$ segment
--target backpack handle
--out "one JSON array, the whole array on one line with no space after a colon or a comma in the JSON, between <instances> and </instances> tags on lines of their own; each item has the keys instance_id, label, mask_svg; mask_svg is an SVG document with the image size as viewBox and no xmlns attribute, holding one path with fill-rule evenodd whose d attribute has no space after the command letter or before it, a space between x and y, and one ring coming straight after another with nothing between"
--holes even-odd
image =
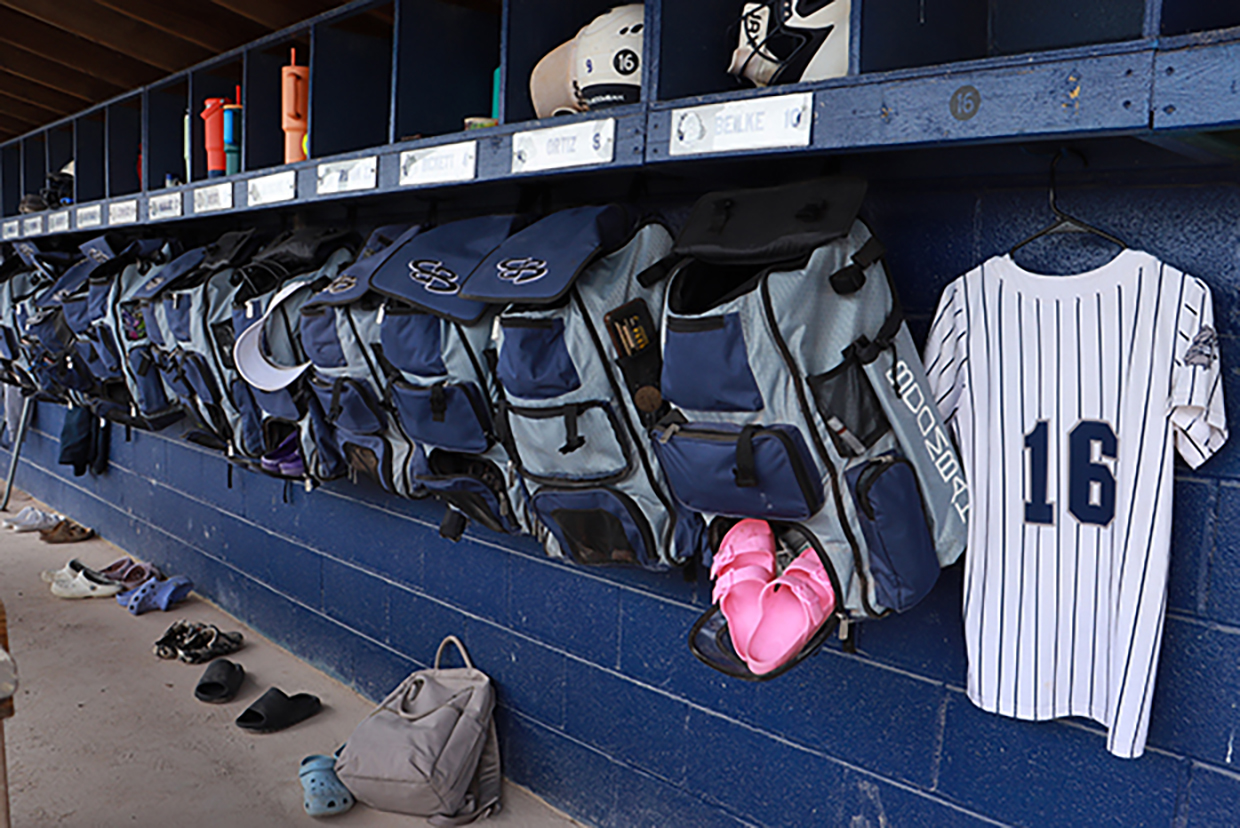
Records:
<instances>
[{"instance_id":1,"label":"backpack handle","mask_svg":"<svg viewBox=\"0 0 1240 828\"><path fill-rule=\"evenodd\" d=\"M434 663L434 669L439 670L441 659L446 649L449 644L454 644L461 655L467 668L473 669L473 665L463 643L455 635L448 635L442 641L437 650Z\"/></svg>"}]
</instances>

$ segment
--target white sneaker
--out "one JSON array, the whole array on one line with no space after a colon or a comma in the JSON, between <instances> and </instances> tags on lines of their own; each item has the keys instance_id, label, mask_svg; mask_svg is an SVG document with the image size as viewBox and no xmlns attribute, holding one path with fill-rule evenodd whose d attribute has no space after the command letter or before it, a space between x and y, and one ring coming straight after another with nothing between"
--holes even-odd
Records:
<instances>
[{"instance_id":1,"label":"white sneaker","mask_svg":"<svg viewBox=\"0 0 1240 828\"><path fill-rule=\"evenodd\" d=\"M36 509L27 519L15 524L14 531L20 533L39 531L52 528L64 518L56 513L49 513Z\"/></svg>"},{"instance_id":2,"label":"white sneaker","mask_svg":"<svg viewBox=\"0 0 1240 828\"><path fill-rule=\"evenodd\" d=\"M33 512L38 511L35 506L27 506L15 515L4 519L2 522L3 526L11 529L25 520L31 517Z\"/></svg>"},{"instance_id":3,"label":"white sneaker","mask_svg":"<svg viewBox=\"0 0 1240 828\"><path fill-rule=\"evenodd\" d=\"M122 591L122 585L105 581L99 582L90 577L86 571L79 571L74 578L67 580L54 580L51 585L50 590L52 594L60 598L73 599L115 596Z\"/></svg>"}]
</instances>

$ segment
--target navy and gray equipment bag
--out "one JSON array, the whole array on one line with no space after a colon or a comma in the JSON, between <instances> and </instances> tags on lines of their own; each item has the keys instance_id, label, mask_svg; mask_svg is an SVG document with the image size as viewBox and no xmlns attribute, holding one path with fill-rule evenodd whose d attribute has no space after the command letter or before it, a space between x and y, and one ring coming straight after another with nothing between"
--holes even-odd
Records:
<instances>
[{"instance_id":1,"label":"navy and gray equipment bag","mask_svg":"<svg viewBox=\"0 0 1240 828\"><path fill-rule=\"evenodd\" d=\"M302 375L309 366L297 332L300 306L334 280L341 269L353 259L360 240L354 232L327 228L306 228L277 239L231 277L238 288L232 295L232 322L235 335L230 362L246 388L237 395L249 403L242 406L241 433L252 432L261 440L261 456L294 453L299 458L278 466L260 461L257 467L276 476L317 480L340 476L337 468L322 468L311 429L321 419L314 396L307 392ZM258 325L251 335L251 348L242 347L247 330ZM249 352L248 364L238 358Z\"/></svg>"},{"instance_id":2,"label":"navy and gray equipment bag","mask_svg":"<svg viewBox=\"0 0 1240 828\"><path fill-rule=\"evenodd\" d=\"M158 368L183 409L194 421L198 429L187 433L186 438L211 448L224 449L234 441L234 427L241 421L233 389L224 384L227 371L220 361L225 354L231 360L232 329L231 302L226 298L234 289L230 280L236 268L247 260L259 243L253 230L227 232L212 244L186 251L160 272L151 274L133 294L146 324ZM216 347L222 339L228 349ZM256 443L251 447L256 451L262 448Z\"/></svg>"},{"instance_id":3,"label":"navy and gray equipment bag","mask_svg":"<svg viewBox=\"0 0 1240 828\"><path fill-rule=\"evenodd\" d=\"M417 446L410 463L411 484L437 497L447 506L440 534L454 540L461 536L469 520L497 532L514 533L531 530L524 488L513 470L509 454L500 436L497 414L499 391L494 375L494 355L491 334L498 306L462 298L459 291L467 276L524 222L515 215L496 215L456 221L416 233L399 243L370 277L370 288L382 299L367 340L384 381L383 400L401 430Z\"/></svg>"},{"instance_id":4,"label":"navy and gray equipment bag","mask_svg":"<svg viewBox=\"0 0 1240 828\"><path fill-rule=\"evenodd\" d=\"M348 475L352 480L363 474L394 494L411 497L423 494L409 478L410 457L418 449L402 431L386 401L385 379L375 349L379 340L378 326L382 319L383 297L371 290L370 277L393 251L418 234L419 226L395 225L379 227L371 233L354 262L301 306L298 325L302 350L311 364L304 377L312 399L307 404L309 435L315 446L313 473L320 481Z\"/></svg>"},{"instance_id":5,"label":"navy and gray equipment bag","mask_svg":"<svg viewBox=\"0 0 1240 828\"><path fill-rule=\"evenodd\" d=\"M67 266L49 288L44 280L41 287L30 293L26 300L18 302L15 310L26 316L20 343L26 354L23 362L30 370L29 376L42 393L54 398L79 401L100 391L98 386L79 353L76 326L81 324L80 318L70 320L62 303L73 296L82 294L91 274L98 265L91 257L81 257Z\"/></svg>"},{"instance_id":6,"label":"navy and gray equipment bag","mask_svg":"<svg viewBox=\"0 0 1240 828\"><path fill-rule=\"evenodd\" d=\"M712 549L737 518L766 519L789 550L816 549L836 593L836 621L875 618L914 606L935 583L940 568L955 561L964 547L968 497L958 460L927 389L925 374L882 263L883 247L856 215L866 190L864 181L837 177L766 189L708 194L696 204L669 258L646 277L667 279L660 392L673 409L652 429L653 446L678 502L709 520ZM695 652L712 666L749 678L747 668L719 639L723 616L713 607L696 624L691 641ZM801 655L818 647L835 625L828 622Z\"/></svg>"},{"instance_id":7,"label":"navy and gray equipment bag","mask_svg":"<svg viewBox=\"0 0 1240 828\"><path fill-rule=\"evenodd\" d=\"M702 535L700 518L676 508L645 436L646 423L658 407L658 400L634 391L643 387L621 366L634 337L647 340L646 356L657 355L657 318L662 305L663 285L642 286L636 276L664 257L671 248L671 235L663 225L640 222L631 210L619 205L572 208L549 215L508 238L477 267L460 294L468 299L506 305L494 329L498 350L496 373L502 388L499 426L509 455L526 486L540 539L550 555L566 557L580 564L626 564L660 571L694 556ZM624 335L618 332L630 317L647 319Z\"/></svg>"}]
</instances>

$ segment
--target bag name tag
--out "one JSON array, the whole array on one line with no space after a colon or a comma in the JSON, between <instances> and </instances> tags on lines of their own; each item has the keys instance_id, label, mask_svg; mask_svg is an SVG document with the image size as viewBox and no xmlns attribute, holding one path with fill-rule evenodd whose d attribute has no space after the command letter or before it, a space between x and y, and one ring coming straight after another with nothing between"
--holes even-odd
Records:
<instances>
[{"instance_id":1,"label":"bag name tag","mask_svg":"<svg viewBox=\"0 0 1240 828\"><path fill-rule=\"evenodd\" d=\"M247 206L255 206L286 201L294 199L296 194L296 175L295 171L290 170L252 179L248 182L247 191Z\"/></svg>"},{"instance_id":2,"label":"bag name tag","mask_svg":"<svg viewBox=\"0 0 1240 828\"><path fill-rule=\"evenodd\" d=\"M29 236L42 234L43 230L43 216L28 217L22 220L22 232L24 236Z\"/></svg>"},{"instance_id":3,"label":"bag name tag","mask_svg":"<svg viewBox=\"0 0 1240 828\"><path fill-rule=\"evenodd\" d=\"M77 228L81 229L99 226L102 224L102 206L98 204L87 206L76 209L76 224Z\"/></svg>"},{"instance_id":4,"label":"bag name tag","mask_svg":"<svg viewBox=\"0 0 1240 828\"><path fill-rule=\"evenodd\" d=\"M225 182L219 184L196 188L193 195L194 213L202 213L229 209L233 208L233 187L232 182Z\"/></svg>"},{"instance_id":5,"label":"bag name tag","mask_svg":"<svg viewBox=\"0 0 1240 828\"><path fill-rule=\"evenodd\" d=\"M151 196L148 200L148 219L155 220L182 216L182 197L180 192Z\"/></svg>"},{"instance_id":6,"label":"bag name tag","mask_svg":"<svg viewBox=\"0 0 1240 828\"><path fill-rule=\"evenodd\" d=\"M9 221L5 221L2 226L2 231L0 231L0 236L4 240L8 240L18 238L21 233L21 227L20 220L16 219Z\"/></svg>"},{"instance_id":7,"label":"bag name tag","mask_svg":"<svg viewBox=\"0 0 1240 828\"><path fill-rule=\"evenodd\" d=\"M807 92L678 109L672 111L668 152L674 156L768 148L809 146L813 113L813 94Z\"/></svg>"},{"instance_id":8,"label":"bag name tag","mask_svg":"<svg viewBox=\"0 0 1240 828\"><path fill-rule=\"evenodd\" d=\"M400 154L400 171L399 182L400 186L420 185L474 179L476 174L476 141L463 142L405 151Z\"/></svg>"},{"instance_id":9,"label":"bag name tag","mask_svg":"<svg viewBox=\"0 0 1240 828\"><path fill-rule=\"evenodd\" d=\"M133 223L138 220L138 201L135 199L119 202L115 202L108 205L108 225L116 225Z\"/></svg>"},{"instance_id":10,"label":"bag name tag","mask_svg":"<svg viewBox=\"0 0 1240 828\"><path fill-rule=\"evenodd\" d=\"M614 159L615 118L608 118L516 133L512 137L511 173L531 172L609 163Z\"/></svg>"},{"instance_id":11,"label":"bag name tag","mask_svg":"<svg viewBox=\"0 0 1240 828\"><path fill-rule=\"evenodd\" d=\"M48 233L67 232L70 228L70 215L68 210L50 214L48 217Z\"/></svg>"},{"instance_id":12,"label":"bag name tag","mask_svg":"<svg viewBox=\"0 0 1240 828\"><path fill-rule=\"evenodd\" d=\"M340 193L359 190L372 189L377 186L377 155L363 158L320 164L317 168L316 193L320 195Z\"/></svg>"}]
</instances>

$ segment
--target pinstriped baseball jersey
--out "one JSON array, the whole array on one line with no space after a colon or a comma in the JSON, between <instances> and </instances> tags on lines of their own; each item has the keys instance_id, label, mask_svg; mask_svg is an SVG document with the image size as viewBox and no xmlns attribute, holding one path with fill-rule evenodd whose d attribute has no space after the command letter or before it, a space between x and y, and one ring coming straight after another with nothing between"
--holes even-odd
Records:
<instances>
[{"instance_id":1,"label":"pinstriped baseball jersey","mask_svg":"<svg viewBox=\"0 0 1240 828\"><path fill-rule=\"evenodd\" d=\"M963 608L968 659L967 695L984 710L1028 720L1083 715L1108 726L1108 751L1120 757L1137 757L1144 749L1165 608L1170 544L1174 450L1195 469L1224 443L1227 433L1210 290L1202 281L1166 265L1147 253L1126 250L1101 268L1074 276L1043 276L1023 270L1007 256L992 259L950 284L942 295L925 351L929 380L946 423L956 434L972 495Z\"/></svg>"}]
</instances>

